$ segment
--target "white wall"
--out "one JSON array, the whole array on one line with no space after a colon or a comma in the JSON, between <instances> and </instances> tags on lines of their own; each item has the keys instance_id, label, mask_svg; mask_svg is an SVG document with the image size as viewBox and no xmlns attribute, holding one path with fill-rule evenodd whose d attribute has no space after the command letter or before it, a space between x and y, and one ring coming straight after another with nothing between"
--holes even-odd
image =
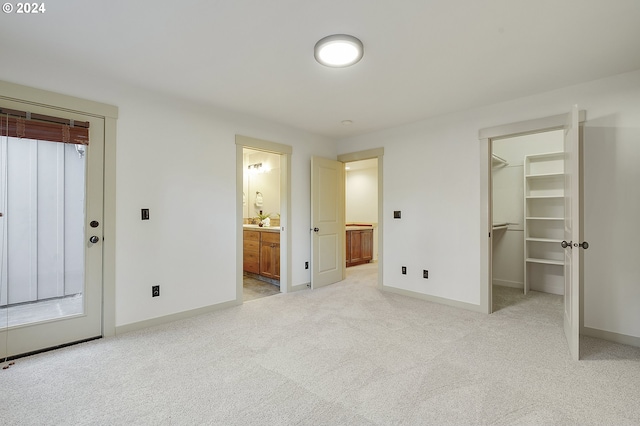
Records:
<instances>
[{"instance_id":1,"label":"white wall","mask_svg":"<svg viewBox=\"0 0 640 426\"><path fill-rule=\"evenodd\" d=\"M567 112L575 102L588 113L584 135L585 167L585 237L592 245L585 255L585 326L640 337L640 263L638 259L640 200L637 169L640 142L640 70L588 83L485 107L455 113L399 127L338 141L339 153L384 147L384 160L384 285L476 305L480 304L480 160L478 129ZM309 283L309 272L302 269L310 254L310 155L335 158L337 148L335 141L255 118L176 99L106 80L99 72L70 74L51 66L45 81L39 69L6 63L3 78L13 82L118 106L117 191L116 325L121 325L232 300L235 287L235 231L228 218L235 210L235 150L236 133L292 146L292 191L293 285ZM161 284L163 297L150 299L150 285ZM151 221L140 222L140 208L151 207ZM392 220L392 210L402 210L403 219ZM400 276L400 265L409 265L410 275ZM422 280L420 269L429 268L430 280Z\"/></svg>"},{"instance_id":2,"label":"white wall","mask_svg":"<svg viewBox=\"0 0 640 426\"><path fill-rule=\"evenodd\" d=\"M117 106L120 110L117 122L116 195L116 327L235 300L236 294L236 154L235 135L239 134L292 146L292 214L290 231L292 236L292 286L303 285L310 281L310 271L304 269L304 261L310 261L310 159L312 155L336 158L335 141L261 119L171 97L104 79L97 73L90 78L52 71L44 82L38 71L19 67L8 81ZM154 283L161 285L161 297L151 299L151 287ZM150 221L140 221L140 208L150 208Z\"/></svg>"},{"instance_id":3,"label":"white wall","mask_svg":"<svg viewBox=\"0 0 640 426\"><path fill-rule=\"evenodd\" d=\"M339 141L339 153L384 147L384 285L476 305L480 305L480 158L479 129L568 112L574 103L588 112L584 132L584 177L585 238L592 245L584 255L584 324L588 327L640 338L640 264L637 260L640 250L633 242L640 240L640 191L638 165L640 161L640 70L592 82L498 104L452 114L404 126ZM402 210L402 220L392 220L392 210ZM400 275L400 265L407 265L412 274ZM430 279L423 280L420 269L430 269Z\"/></svg>"},{"instance_id":4,"label":"white wall","mask_svg":"<svg viewBox=\"0 0 640 426\"><path fill-rule=\"evenodd\" d=\"M310 281L309 271L304 269L304 262L310 260L310 156L317 155L335 158L335 144L330 140L252 118L162 97L150 93L138 92L110 101L121 109L118 124L117 181L117 229L116 322L117 326L225 302L235 299L235 208L236 204L235 165L235 134L241 134L292 146L292 285L304 284ZM162 296L151 300L149 287L160 283ZM150 221L139 220L142 207L150 208Z\"/></svg>"},{"instance_id":5,"label":"white wall","mask_svg":"<svg viewBox=\"0 0 640 426\"><path fill-rule=\"evenodd\" d=\"M508 229L493 232L493 267L492 271L494 284L520 288L524 288L524 207L523 199L524 195L523 160L526 155L563 151L563 130L532 134L497 140L493 142L493 153L506 160L509 165L492 167L493 193L493 223L509 223ZM530 280L532 290L544 291L538 280ZM562 294L563 288L555 286L553 291L557 294ZM549 283L557 277L554 275L545 280Z\"/></svg>"},{"instance_id":6,"label":"white wall","mask_svg":"<svg viewBox=\"0 0 640 426\"><path fill-rule=\"evenodd\" d=\"M246 202L243 215L244 218L255 218L261 210L265 214L270 214L272 218L277 218L280 211L280 156L272 153L252 150L245 150L243 170L244 191L246 195ZM269 168L269 172L259 173L252 173L248 171L247 166L258 163L262 163L264 168ZM262 206L256 206L256 192L262 193Z\"/></svg>"},{"instance_id":7,"label":"white wall","mask_svg":"<svg viewBox=\"0 0 640 426\"><path fill-rule=\"evenodd\" d=\"M346 172L346 223L378 223L378 179L377 168L368 168L366 169L350 170Z\"/></svg>"}]
</instances>

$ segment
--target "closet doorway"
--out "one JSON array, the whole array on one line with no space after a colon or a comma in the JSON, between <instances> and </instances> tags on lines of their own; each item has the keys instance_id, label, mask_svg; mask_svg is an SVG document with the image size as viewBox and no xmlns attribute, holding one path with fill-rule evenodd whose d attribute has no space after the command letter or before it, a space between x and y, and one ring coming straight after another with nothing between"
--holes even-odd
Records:
<instances>
[{"instance_id":1,"label":"closet doorway","mask_svg":"<svg viewBox=\"0 0 640 426\"><path fill-rule=\"evenodd\" d=\"M491 144L492 236L491 240L492 260L492 303L494 312L517 304L525 297L541 297L542 303L554 303L561 304L564 293L564 252L561 246L564 229L564 133L562 129L544 132L494 139Z\"/></svg>"}]
</instances>

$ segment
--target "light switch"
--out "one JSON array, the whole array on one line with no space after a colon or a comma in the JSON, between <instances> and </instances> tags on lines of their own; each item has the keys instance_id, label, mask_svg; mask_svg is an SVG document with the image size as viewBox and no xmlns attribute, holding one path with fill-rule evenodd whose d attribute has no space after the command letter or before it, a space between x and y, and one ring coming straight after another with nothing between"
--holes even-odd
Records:
<instances>
[{"instance_id":1,"label":"light switch","mask_svg":"<svg viewBox=\"0 0 640 426\"><path fill-rule=\"evenodd\" d=\"M401 211L394 211L394 219L400 219L401 217Z\"/></svg>"},{"instance_id":2,"label":"light switch","mask_svg":"<svg viewBox=\"0 0 640 426\"><path fill-rule=\"evenodd\" d=\"M141 220L149 220L149 209L141 209Z\"/></svg>"}]
</instances>

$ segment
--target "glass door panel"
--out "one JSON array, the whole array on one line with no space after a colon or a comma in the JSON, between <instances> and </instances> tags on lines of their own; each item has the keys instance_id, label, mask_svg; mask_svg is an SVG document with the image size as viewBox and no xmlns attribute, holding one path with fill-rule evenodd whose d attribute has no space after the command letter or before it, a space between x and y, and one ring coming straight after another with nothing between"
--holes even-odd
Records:
<instances>
[{"instance_id":1,"label":"glass door panel","mask_svg":"<svg viewBox=\"0 0 640 426\"><path fill-rule=\"evenodd\" d=\"M2 169L3 183L0 194L5 202L3 209L3 232L6 239L6 250L2 251L2 279L0 285L0 327L23 325L83 313L84 269L84 233L85 175L86 163L84 146L10 137L2 139L3 162Z\"/></svg>"}]
</instances>

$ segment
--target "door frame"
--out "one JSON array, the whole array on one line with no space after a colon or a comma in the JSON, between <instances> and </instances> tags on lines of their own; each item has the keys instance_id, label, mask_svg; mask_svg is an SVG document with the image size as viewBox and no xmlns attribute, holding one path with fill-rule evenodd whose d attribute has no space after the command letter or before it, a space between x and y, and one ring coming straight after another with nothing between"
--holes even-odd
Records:
<instances>
[{"instance_id":1,"label":"door frame","mask_svg":"<svg viewBox=\"0 0 640 426\"><path fill-rule=\"evenodd\" d=\"M280 289L282 293L292 292L291 275L292 277L291 254L291 156L293 150L291 146L236 134L235 138L236 150L236 283L236 303L243 304L243 196L243 175L244 171L243 160L243 148L268 152L280 155L280 269Z\"/></svg>"},{"instance_id":2,"label":"door frame","mask_svg":"<svg viewBox=\"0 0 640 426\"><path fill-rule=\"evenodd\" d=\"M104 120L103 221L103 240L102 311L102 337L114 336L116 332L115 267L116 223L116 123L118 116L118 108L114 106L34 88L7 82L0 80L0 99L14 101L46 107L55 110L63 110L69 112L97 117Z\"/></svg>"},{"instance_id":3,"label":"door frame","mask_svg":"<svg viewBox=\"0 0 640 426\"><path fill-rule=\"evenodd\" d=\"M383 179L383 164L384 148L376 148L366 150L342 154L337 157L338 161L344 163L377 158L378 162L377 179L378 177L378 263L378 288L382 290L384 288L383 273L383 263L384 255L383 251L384 231L384 202ZM346 263L346 256L343 262Z\"/></svg>"},{"instance_id":4,"label":"door frame","mask_svg":"<svg viewBox=\"0 0 640 426\"><path fill-rule=\"evenodd\" d=\"M536 119L511 123L479 130L480 154L480 248L480 280L480 311L488 314L492 314L492 234L492 184L491 162L492 146L492 140L562 129L565 128L569 114L565 113ZM583 124L586 118L586 112L582 110L579 113L579 125Z\"/></svg>"}]
</instances>

